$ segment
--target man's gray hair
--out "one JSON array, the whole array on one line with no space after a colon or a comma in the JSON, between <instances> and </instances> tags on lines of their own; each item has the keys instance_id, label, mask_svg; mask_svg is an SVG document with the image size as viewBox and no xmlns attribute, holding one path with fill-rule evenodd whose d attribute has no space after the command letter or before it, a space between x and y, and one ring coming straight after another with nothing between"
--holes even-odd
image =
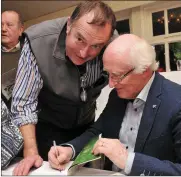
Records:
<instances>
[{"instance_id":1,"label":"man's gray hair","mask_svg":"<svg viewBox=\"0 0 181 177\"><path fill-rule=\"evenodd\" d=\"M130 49L129 58L130 56L130 64L135 68L134 72L137 73L142 73L148 68L149 68L153 71L156 71L158 68L158 64L156 60L156 53L154 47L152 46L146 41L142 39L141 40L137 40L134 44Z\"/></svg>"}]
</instances>

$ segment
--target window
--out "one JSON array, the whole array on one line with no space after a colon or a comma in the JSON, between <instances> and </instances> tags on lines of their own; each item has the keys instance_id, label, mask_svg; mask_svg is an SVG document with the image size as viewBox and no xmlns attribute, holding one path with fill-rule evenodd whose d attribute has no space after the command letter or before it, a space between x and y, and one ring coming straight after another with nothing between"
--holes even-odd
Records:
<instances>
[{"instance_id":1,"label":"window","mask_svg":"<svg viewBox=\"0 0 181 177\"><path fill-rule=\"evenodd\" d=\"M155 2L151 5L145 5L143 8L143 19L144 23L143 36L148 40L151 45L155 46L155 48L157 60L160 64L159 71L174 71L181 70L181 5L179 1L169 2L170 1L158 2L159 1Z\"/></svg>"},{"instance_id":2,"label":"window","mask_svg":"<svg viewBox=\"0 0 181 177\"><path fill-rule=\"evenodd\" d=\"M130 33L129 19L124 19L126 20L117 21L116 28L119 34L123 34Z\"/></svg>"},{"instance_id":3,"label":"window","mask_svg":"<svg viewBox=\"0 0 181 177\"><path fill-rule=\"evenodd\" d=\"M164 11L160 11L158 12L152 13L152 18L153 32L153 36L161 35L165 34L165 26L164 15Z\"/></svg>"},{"instance_id":4,"label":"window","mask_svg":"<svg viewBox=\"0 0 181 177\"><path fill-rule=\"evenodd\" d=\"M164 44L161 44L153 46L155 47L156 55L156 59L158 63L159 61L159 66L158 71L161 72L165 72L166 71L165 56L165 48Z\"/></svg>"},{"instance_id":5,"label":"window","mask_svg":"<svg viewBox=\"0 0 181 177\"><path fill-rule=\"evenodd\" d=\"M167 10L168 16L168 32L171 33L181 32L181 7L176 8L170 9Z\"/></svg>"},{"instance_id":6,"label":"window","mask_svg":"<svg viewBox=\"0 0 181 177\"><path fill-rule=\"evenodd\" d=\"M169 43L169 51L170 63L170 67L171 71L177 71L177 70L181 71L181 42L176 42L172 43Z\"/></svg>"}]
</instances>

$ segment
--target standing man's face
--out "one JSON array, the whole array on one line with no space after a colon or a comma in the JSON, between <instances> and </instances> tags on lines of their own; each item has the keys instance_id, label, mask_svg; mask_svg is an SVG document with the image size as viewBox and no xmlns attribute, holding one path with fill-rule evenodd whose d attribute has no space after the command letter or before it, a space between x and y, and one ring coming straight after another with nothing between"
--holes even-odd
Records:
<instances>
[{"instance_id":1,"label":"standing man's face","mask_svg":"<svg viewBox=\"0 0 181 177\"><path fill-rule=\"evenodd\" d=\"M19 17L17 13L9 11L6 12L2 13L2 22L1 31L2 39L1 37L2 43L2 45L6 47L8 49L12 48L12 47L16 46L16 45L19 41L19 35L20 37L23 31L23 27L20 23L19 21Z\"/></svg>"},{"instance_id":2,"label":"standing man's face","mask_svg":"<svg viewBox=\"0 0 181 177\"><path fill-rule=\"evenodd\" d=\"M101 50L108 42L110 38L111 34L111 25L107 23L105 26L99 26L92 24L88 24L87 21L91 21L92 17L92 13L91 12L83 16L72 24L68 20L67 27L66 48L66 54L75 65L80 65L94 58L99 54Z\"/></svg>"}]
</instances>

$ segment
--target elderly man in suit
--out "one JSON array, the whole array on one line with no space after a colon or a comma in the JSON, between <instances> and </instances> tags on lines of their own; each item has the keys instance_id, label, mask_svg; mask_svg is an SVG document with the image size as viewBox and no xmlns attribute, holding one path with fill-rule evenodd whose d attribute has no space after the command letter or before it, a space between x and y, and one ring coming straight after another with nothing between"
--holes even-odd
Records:
<instances>
[{"instance_id":1,"label":"elderly man in suit","mask_svg":"<svg viewBox=\"0 0 181 177\"><path fill-rule=\"evenodd\" d=\"M105 163L105 169L111 169L115 171L121 171L128 175L181 175L181 86L166 79L156 72L158 66L155 59L155 50L145 40L131 34L125 34L113 41L107 48L103 57L104 68L109 74L109 85L114 88L110 94L108 102L103 112L95 124L88 130L79 137L69 142L74 147L69 147L57 146L59 155L56 159L55 147L52 147L49 152L49 159L50 165L54 168L60 169L64 167L64 163L68 161L80 152L84 145L93 137L101 133L103 137L97 141L93 149L93 154L103 154L106 156Z\"/></svg>"}]
</instances>

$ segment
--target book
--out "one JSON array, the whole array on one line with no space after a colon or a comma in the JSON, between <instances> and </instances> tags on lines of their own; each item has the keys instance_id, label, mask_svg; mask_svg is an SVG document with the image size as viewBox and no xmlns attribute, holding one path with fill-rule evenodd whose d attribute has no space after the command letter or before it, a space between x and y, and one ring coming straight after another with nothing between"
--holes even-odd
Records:
<instances>
[{"instance_id":1,"label":"book","mask_svg":"<svg viewBox=\"0 0 181 177\"><path fill-rule=\"evenodd\" d=\"M80 152L74 161L67 170L68 170L68 173L66 173L71 175L74 174L76 170L80 167L81 167L87 163L93 161L100 159L101 159L101 155L94 156L96 155L92 154L92 150L96 142L99 138L99 136L92 138L85 146L81 152Z\"/></svg>"},{"instance_id":2,"label":"book","mask_svg":"<svg viewBox=\"0 0 181 177\"><path fill-rule=\"evenodd\" d=\"M85 164L89 162L97 160L101 158L101 155L96 156L92 154L92 150L94 146L94 145L98 139L98 137L94 137L94 138L90 140L87 144L75 159L74 161L71 161L66 164L65 168L66 169L61 171L51 168L51 167L48 161L43 161L43 163L41 167L34 169L36 168L31 169L29 174L27 175L62 175L66 176L68 175L72 175L81 167ZM2 171L2 175L12 175L14 169L17 164L18 163L12 163L7 169Z\"/></svg>"}]
</instances>

